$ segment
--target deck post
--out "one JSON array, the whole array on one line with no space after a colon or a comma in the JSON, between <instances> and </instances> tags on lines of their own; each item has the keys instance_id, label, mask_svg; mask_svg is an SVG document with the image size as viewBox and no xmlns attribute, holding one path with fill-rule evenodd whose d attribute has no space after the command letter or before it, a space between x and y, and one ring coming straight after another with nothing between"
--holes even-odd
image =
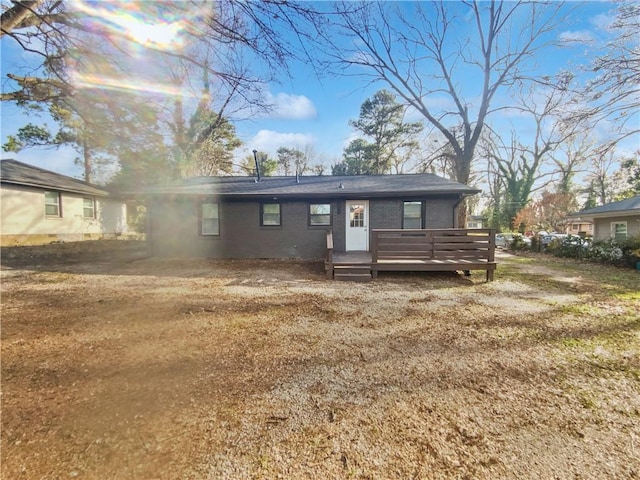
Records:
<instances>
[{"instance_id":1,"label":"deck post","mask_svg":"<svg viewBox=\"0 0 640 480\"><path fill-rule=\"evenodd\" d=\"M326 244L327 250L325 264L326 277L329 279L333 279L334 274L333 257L333 239L332 230L328 230L326 237Z\"/></svg>"}]
</instances>

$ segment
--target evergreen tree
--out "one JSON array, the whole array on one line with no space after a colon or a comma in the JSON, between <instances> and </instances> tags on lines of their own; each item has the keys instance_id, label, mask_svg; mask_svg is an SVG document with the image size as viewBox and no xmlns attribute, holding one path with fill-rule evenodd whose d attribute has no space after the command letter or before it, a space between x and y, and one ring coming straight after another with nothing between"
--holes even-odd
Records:
<instances>
[{"instance_id":1,"label":"evergreen tree","mask_svg":"<svg viewBox=\"0 0 640 480\"><path fill-rule=\"evenodd\" d=\"M350 121L350 125L363 135L366 139L358 138L350 142L343 152L343 160L332 167L334 174L353 175L390 173L393 166L398 173L418 146L416 137L422 130L423 126L420 122L408 123L404 122L406 107L398 103L395 96L388 91L380 90L371 98L362 103L359 119Z\"/></svg>"}]
</instances>

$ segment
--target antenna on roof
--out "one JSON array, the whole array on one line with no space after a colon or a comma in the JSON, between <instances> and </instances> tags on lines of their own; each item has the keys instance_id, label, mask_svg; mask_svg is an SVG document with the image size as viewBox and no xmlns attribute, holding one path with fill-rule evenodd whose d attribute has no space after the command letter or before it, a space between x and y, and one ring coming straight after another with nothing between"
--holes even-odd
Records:
<instances>
[{"instance_id":1,"label":"antenna on roof","mask_svg":"<svg viewBox=\"0 0 640 480\"><path fill-rule=\"evenodd\" d=\"M260 181L261 178L259 164L257 157L257 155L258 151L255 149L253 150L255 165L257 177L257 181Z\"/></svg>"}]
</instances>

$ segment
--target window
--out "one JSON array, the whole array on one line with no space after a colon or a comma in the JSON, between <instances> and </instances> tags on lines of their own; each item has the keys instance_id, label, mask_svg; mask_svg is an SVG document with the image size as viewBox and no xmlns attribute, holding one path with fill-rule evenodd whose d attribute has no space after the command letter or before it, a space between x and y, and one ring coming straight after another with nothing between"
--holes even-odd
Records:
<instances>
[{"instance_id":1,"label":"window","mask_svg":"<svg viewBox=\"0 0 640 480\"><path fill-rule=\"evenodd\" d=\"M363 228L364 224L365 204L359 204L351 203L350 206L349 219L350 217L350 228Z\"/></svg>"},{"instance_id":2,"label":"window","mask_svg":"<svg viewBox=\"0 0 640 480\"><path fill-rule=\"evenodd\" d=\"M281 226L281 217L280 204L274 203L269 204L261 204L261 226Z\"/></svg>"},{"instance_id":3,"label":"window","mask_svg":"<svg viewBox=\"0 0 640 480\"><path fill-rule=\"evenodd\" d=\"M419 229L423 228L423 216L422 214L423 210L422 206L422 202L412 201L404 201L403 218L403 229Z\"/></svg>"},{"instance_id":4,"label":"window","mask_svg":"<svg viewBox=\"0 0 640 480\"><path fill-rule=\"evenodd\" d=\"M219 235L219 207L218 203L201 203L201 235Z\"/></svg>"},{"instance_id":5,"label":"window","mask_svg":"<svg viewBox=\"0 0 640 480\"><path fill-rule=\"evenodd\" d=\"M95 202L93 198L83 198L83 218L88 219L96 218L95 217Z\"/></svg>"},{"instance_id":6,"label":"window","mask_svg":"<svg viewBox=\"0 0 640 480\"><path fill-rule=\"evenodd\" d=\"M60 199L60 192L45 191L45 212L46 216L51 217L61 217Z\"/></svg>"},{"instance_id":7,"label":"window","mask_svg":"<svg viewBox=\"0 0 640 480\"><path fill-rule=\"evenodd\" d=\"M331 204L327 203L328 204L310 204L309 217L309 224L312 226L326 226L331 225Z\"/></svg>"},{"instance_id":8,"label":"window","mask_svg":"<svg viewBox=\"0 0 640 480\"><path fill-rule=\"evenodd\" d=\"M627 237L627 222L611 222L611 237L617 240L625 240Z\"/></svg>"}]
</instances>

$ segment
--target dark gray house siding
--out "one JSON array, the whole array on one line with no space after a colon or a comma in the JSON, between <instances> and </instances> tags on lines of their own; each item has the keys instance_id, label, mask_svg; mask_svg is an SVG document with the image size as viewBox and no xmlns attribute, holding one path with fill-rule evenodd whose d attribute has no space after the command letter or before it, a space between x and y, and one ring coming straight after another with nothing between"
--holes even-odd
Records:
<instances>
[{"instance_id":1,"label":"dark gray house siding","mask_svg":"<svg viewBox=\"0 0 640 480\"><path fill-rule=\"evenodd\" d=\"M149 222L148 240L154 256L224 258L292 258L315 259L323 258L326 252L326 231L330 229L334 234L334 247L337 252L345 251L345 232L346 228L345 199L279 200L281 207L281 226L260 226L260 200L225 200L210 196L178 195L165 195L151 197L148 202ZM460 199L459 195L443 195L434 197L413 197L385 199L369 199L369 230L379 228L402 228L403 204L405 200L425 202L425 228L451 228L455 226L455 208ZM200 206L202 202L217 202L219 206L219 235L200 235ZM309 207L311 203L331 203L331 226L309 226Z\"/></svg>"}]
</instances>

